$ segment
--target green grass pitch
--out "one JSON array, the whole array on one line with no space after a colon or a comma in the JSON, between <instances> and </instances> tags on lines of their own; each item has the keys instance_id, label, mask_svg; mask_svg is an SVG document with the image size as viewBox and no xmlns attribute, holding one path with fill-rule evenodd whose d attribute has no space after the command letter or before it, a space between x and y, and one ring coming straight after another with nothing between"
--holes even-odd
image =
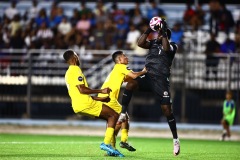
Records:
<instances>
[{"instance_id":1,"label":"green grass pitch","mask_svg":"<svg viewBox=\"0 0 240 160\"><path fill-rule=\"evenodd\" d=\"M168 160L172 159L191 160L240 160L240 142L236 142L232 141L226 142L203 140L197 140L181 139L181 152L179 156L175 157L172 152L173 148L172 143L172 139L152 138L140 138L130 137L129 142L138 150L135 152L129 152L126 150L118 148L126 157L122 158L116 157L108 157L104 156L105 152L100 150L99 146L103 139L103 137L82 136L70 136L48 135L40 135L6 134L0 134L0 159L5 160L20 159L18 160L30 159L28 160L41 159L45 160L50 159L64 159L71 160L75 159L86 160L102 160L115 159L138 160ZM119 138L117 140L119 143Z\"/></svg>"}]
</instances>

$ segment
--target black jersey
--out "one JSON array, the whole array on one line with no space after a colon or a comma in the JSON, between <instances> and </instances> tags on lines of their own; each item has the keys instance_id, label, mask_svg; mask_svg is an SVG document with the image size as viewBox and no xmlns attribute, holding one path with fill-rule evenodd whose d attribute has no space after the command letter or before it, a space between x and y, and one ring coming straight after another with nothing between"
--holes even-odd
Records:
<instances>
[{"instance_id":1,"label":"black jersey","mask_svg":"<svg viewBox=\"0 0 240 160\"><path fill-rule=\"evenodd\" d=\"M172 62L174 58L175 54L177 50L177 46L174 42L170 42L170 51L166 52L163 49L161 42L159 43L156 38L155 40L150 40L150 48L148 54L147 53L146 58L145 65L147 70L149 74L153 76L160 75L165 75L169 77L170 75L171 68Z\"/></svg>"}]
</instances>

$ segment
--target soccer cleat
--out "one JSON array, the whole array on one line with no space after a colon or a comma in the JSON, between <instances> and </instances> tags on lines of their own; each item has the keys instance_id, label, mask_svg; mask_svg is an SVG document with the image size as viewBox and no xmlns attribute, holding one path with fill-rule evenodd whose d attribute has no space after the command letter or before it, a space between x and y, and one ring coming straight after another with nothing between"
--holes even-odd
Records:
<instances>
[{"instance_id":1,"label":"soccer cleat","mask_svg":"<svg viewBox=\"0 0 240 160\"><path fill-rule=\"evenodd\" d=\"M110 153L110 152L107 152L107 156L114 156L114 157L126 157L121 153L117 149L115 150L116 151L116 153ZM117 154L116 153L117 153Z\"/></svg>"},{"instance_id":2,"label":"soccer cleat","mask_svg":"<svg viewBox=\"0 0 240 160\"><path fill-rule=\"evenodd\" d=\"M177 138L177 140L174 139L174 145L173 143L174 147L173 153L175 156L179 155L180 151L180 142Z\"/></svg>"},{"instance_id":3,"label":"soccer cleat","mask_svg":"<svg viewBox=\"0 0 240 160\"><path fill-rule=\"evenodd\" d=\"M125 142L120 142L119 145L121 148L124 148L128 150L129 151L133 151L131 152L136 151L136 149L132 147L132 146Z\"/></svg>"},{"instance_id":4,"label":"soccer cleat","mask_svg":"<svg viewBox=\"0 0 240 160\"><path fill-rule=\"evenodd\" d=\"M103 143L100 144L100 149L108 152L107 153L107 154L112 156L123 157L125 156L119 152L119 151L114 149L110 144L107 145Z\"/></svg>"}]
</instances>

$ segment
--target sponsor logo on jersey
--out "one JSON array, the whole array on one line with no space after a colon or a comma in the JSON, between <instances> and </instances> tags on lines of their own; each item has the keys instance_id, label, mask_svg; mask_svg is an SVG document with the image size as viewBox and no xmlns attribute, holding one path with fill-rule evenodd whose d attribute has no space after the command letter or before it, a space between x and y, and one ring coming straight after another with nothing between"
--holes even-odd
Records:
<instances>
[{"instance_id":1,"label":"sponsor logo on jersey","mask_svg":"<svg viewBox=\"0 0 240 160\"><path fill-rule=\"evenodd\" d=\"M169 97L167 90L166 92L165 90L163 94L165 95L162 97Z\"/></svg>"},{"instance_id":2,"label":"sponsor logo on jersey","mask_svg":"<svg viewBox=\"0 0 240 160\"><path fill-rule=\"evenodd\" d=\"M83 77L79 76L78 79L79 81L83 81Z\"/></svg>"}]
</instances>

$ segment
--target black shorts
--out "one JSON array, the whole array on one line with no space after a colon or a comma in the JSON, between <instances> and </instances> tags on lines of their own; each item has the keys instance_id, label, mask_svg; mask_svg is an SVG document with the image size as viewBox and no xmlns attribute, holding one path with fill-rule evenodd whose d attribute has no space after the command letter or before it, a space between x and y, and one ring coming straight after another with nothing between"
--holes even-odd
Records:
<instances>
[{"instance_id":1,"label":"black shorts","mask_svg":"<svg viewBox=\"0 0 240 160\"><path fill-rule=\"evenodd\" d=\"M156 100L160 102L161 105L171 105L172 103L171 96L169 91L170 87L169 80L167 76L155 76L150 77L150 75L146 74L141 76L135 79L138 81L139 90L141 91L148 92L152 92L155 94Z\"/></svg>"}]
</instances>

